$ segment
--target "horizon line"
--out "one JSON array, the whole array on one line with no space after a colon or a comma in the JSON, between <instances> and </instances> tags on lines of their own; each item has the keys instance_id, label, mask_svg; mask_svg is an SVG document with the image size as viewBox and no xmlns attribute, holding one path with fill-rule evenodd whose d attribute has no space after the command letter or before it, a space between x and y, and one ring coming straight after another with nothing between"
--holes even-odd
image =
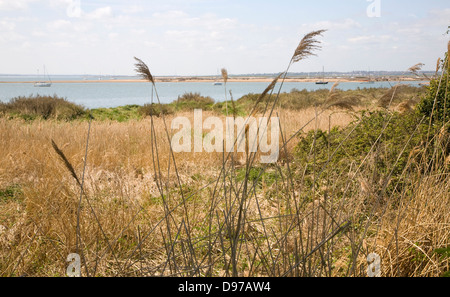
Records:
<instances>
[{"instance_id":1,"label":"horizon line","mask_svg":"<svg viewBox=\"0 0 450 297\"><path fill-rule=\"evenodd\" d=\"M406 70L377 70L373 71L363 70L354 70L352 71L325 71L325 73L332 74L354 74L365 73L406 74L413 74ZM86 74L66 73L68 74L51 74L47 76L75 76L116 77L140 77L136 74ZM219 74L187 74L183 75L173 74L167 74L165 75L154 75L154 77L218 77L222 76ZM264 73L245 73L235 74L229 73L228 76L268 76L277 75L282 72L266 72ZM0 73L0 76L41 76L43 75L27 73L23 74L17 73ZM313 72L288 72L287 75L301 75L320 74L324 73L320 71L315 71ZM416 73L436 73L436 70L421 70ZM441 74L441 71L437 72Z\"/></svg>"}]
</instances>

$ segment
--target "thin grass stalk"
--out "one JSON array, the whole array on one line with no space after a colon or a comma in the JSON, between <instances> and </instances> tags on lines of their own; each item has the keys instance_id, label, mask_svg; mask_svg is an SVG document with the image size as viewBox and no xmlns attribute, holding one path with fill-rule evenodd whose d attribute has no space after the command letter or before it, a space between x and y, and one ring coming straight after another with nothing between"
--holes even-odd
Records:
<instances>
[{"instance_id":1,"label":"thin grass stalk","mask_svg":"<svg viewBox=\"0 0 450 297\"><path fill-rule=\"evenodd\" d=\"M155 93L159 104L161 104L154 80L147 65L141 60L137 58L135 58L138 62L136 65L136 71L149 81L151 82L154 88ZM178 184L182 197L183 201L185 200L184 193L182 186L175 159L174 153L172 147L171 141L164 114L162 114L162 117L164 125L166 135L169 142L170 148L170 156L169 161L172 159L174 163L174 166ZM187 225L190 226L188 213L185 203L184 206ZM169 195L169 191L167 188L167 192ZM168 169L170 170L170 163ZM170 228L168 225L168 231ZM188 236L190 238L189 233ZM159 157L158 162L159 164ZM171 172L169 171L168 174Z\"/></svg>"},{"instance_id":2,"label":"thin grass stalk","mask_svg":"<svg viewBox=\"0 0 450 297\"><path fill-rule=\"evenodd\" d=\"M93 117L90 114L89 121L88 132L87 136L85 153L84 164L82 179L80 186L80 196L78 204L77 216L76 231L76 250L83 260L85 264L85 268L86 274L89 278L89 272L87 267L87 263L85 259L84 252L80 250L79 243L80 245L81 237L80 226L81 208L82 200L84 192L84 185L85 173L87 162L88 151L90 134L92 121Z\"/></svg>"}]
</instances>

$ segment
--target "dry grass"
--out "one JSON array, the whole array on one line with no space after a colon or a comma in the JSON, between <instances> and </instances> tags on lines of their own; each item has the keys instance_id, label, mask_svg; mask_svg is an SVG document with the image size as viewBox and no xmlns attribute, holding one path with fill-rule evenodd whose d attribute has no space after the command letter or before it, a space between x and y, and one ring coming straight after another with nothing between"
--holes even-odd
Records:
<instances>
[{"instance_id":1,"label":"dry grass","mask_svg":"<svg viewBox=\"0 0 450 297\"><path fill-rule=\"evenodd\" d=\"M246 113L256 116L279 116L282 130L279 162L272 164L258 164L258 155L247 152L239 165L235 154L209 153L173 153L170 144L171 133L170 124L175 116L186 116L193 124L193 112L184 112L122 123L101 121L86 122L26 121L0 118L0 276L65 276L67 254L77 253L82 257L82 276L367 276L367 255L374 252L382 256L382 276L438 276L449 270L449 258L435 252L450 247L449 192L448 168L442 163L449 159L444 149L446 130L441 131L438 142L416 147L405 161L402 153L388 162L382 173L377 166L392 148L382 143L383 134L391 123L397 87L391 90L381 98L373 98L374 104L363 109L388 108L381 134L370 140L370 149L352 159L346 142L365 117L353 98L342 98L335 88L316 107L299 110L282 109L279 100L282 87L275 93L275 82L282 78L292 64L312 55L319 47L316 37L322 34L323 30L305 35L285 71L256 100L256 105ZM293 155L294 147L308 131L313 140L304 151L305 161ZM332 127L349 127L347 136L331 151ZM152 74L143 61L137 59L136 70L156 88ZM401 172L392 177L400 159L406 163ZM428 147L434 149L431 168L426 153ZM338 153L342 154L339 165L330 163ZM327 161L319 163L317 157L326 153ZM397 109L412 108L412 101ZM204 119L217 113L203 112ZM319 144L327 151L318 151Z\"/></svg>"},{"instance_id":2,"label":"dry grass","mask_svg":"<svg viewBox=\"0 0 450 297\"><path fill-rule=\"evenodd\" d=\"M38 121L27 123L20 120L0 119L0 130L2 142L0 158L0 190L12 184L20 185L24 195L21 200L2 203L1 221L2 235L1 271L3 275L62 275L65 263L61 257L74 251L76 244L75 236L77 200L79 193L78 182L72 176L82 176L87 132L87 122L72 122ZM152 163L150 128L151 120L131 121L126 123L108 122L93 122L89 148L84 190L88 200L84 200L81 222L83 243L89 252L106 253L108 257L97 265L97 275L111 275L107 271L111 262L117 264L117 257L124 261L125 255L120 255L120 244L116 243L113 253L109 248L106 236L111 242L118 238L124 238L122 231L140 210L145 209L126 231L128 241L136 240L136 227L143 233L164 216L164 209L158 197L159 193L156 176L168 182L167 187L176 188L177 180L172 163L170 173L166 172L170 162L170 152L162 118L155 118L153 122L158 140L158 159L162 171L155 174ZM187 187L199 188L218 177L223 157L221 153L177 153L176 157L179 177ZM314 116L314 110L305 110L300 112L285 111L285 130L287 135L292 134ZM195 218L202 222L210 201L198 199L192 204ZM326 128L328 115L323 114L316 123L306 125L305 131L313 130L315 125ZM344 114L336 114L332 123L345 125L351 117ZM141 248L149 251L159 250L163 243L161 238L150 241L156 243ZM181 113L176 116L186 116L193 122L193 113ZM67 162L73 165L73 172L67 171ZM273 214L271 206L267 206L267 215ZM52 139L60 152L53 150ZM164 119L170 123L175 114ZM67 159L64 163L61 159L62 152ZM205 117L216 114L204 113ZM88 261L95 263L96 257ZM209 197L202 194L203 199Z\"/></svg>"},{"instance_id":3,"label":"dry grass","mask_svg":"<svg viewBox=\"0 0 450 297\"><path fill-rule=\"evenodd\" d=\"M93 121L88 156L80 224L82 244L78 252L83 252L85 270L82 275L195 275L233 275L229 251L233 244L240 243L236 273L240 276L280 276L298 261L288 255L301 255L300 248L313 249L340 227L333 217L341 222L357 221L371 192L369 183L343 202L335 201L321 191L317 192L315 202L302 201L299 190L304 187L301 181L293 181L297 186L290 188L289 183L263 181L260 187L244 200L245 220L240 231L245 241L233 241L233 224L223 215L232 210L229 204L238 202L226 199L225 189L236 190L230 183L217 185L223 160L223 154L193 153L175 154L177 173L173 165L163 121L170 122L174 116L153 119L155 135L158 140L158 167L162 170L155 172L151 150L150 119L125 123ZM12 184L19 185L23 192L20 199L2 202L1 221L1 252L0 264L2 275L64 275L66 265L64 256L77 251L76 244L77 209L80 188L52 146L52 138L72 165L78 177L82 175L88 123L79 122L65 123L50 121L38 121L28 124L19 120L1 120L0 122L0 136L4 140L0 157L0 190ZM327 262L330 268L319 269L313 275L364 275L365 255L370 252L378 252L384 260L383 276L437 276L448 268L448 262L440 261L432 250L447 246L450 230L448 219L448 179L431 176L417 181L417 191L403 199L400 207L387 207L382 217L373 217L368 230L374 234L364 239L363 250L359 255L354 270L345 246L352 247L359 232L346 230L319 248L323 252L332 248L334 256ZM299 111L283 110L282 128L286 136L292 135L302 126L305 132L317 129L328 130L330 126L345 126L356 117L346 110L330 110L316 117L317 109ZM311 257L309 262L297 266L289 275L309 275L308 270L321 266L319 258ZM297 217L302 219L295 232L289 231ZM231 172L230 178L238 176L239 169L227 167ZM280 165L266 171L271 172L278 167L286 173L286 167ZM193 119L193 113L186 112L180 115ZM292 151L293 146L289 143L287 152ZM184 194L177 190L181 183Z\"/></svg>"},{"instance_id":4,"label":"dry grass","mask_svg":"<svg viewBox=\"0 0 450 297\"><path fill-rule=\"evenodd\" d=\"M314 31L304 36L303 38L296 49L292 58L292 62L298 62L312 55L315 55L315 51L321 48L319 45L321 43L315 38L322 35L327 30L317 30L319 31Z\"/></svg>"}]
</instances>

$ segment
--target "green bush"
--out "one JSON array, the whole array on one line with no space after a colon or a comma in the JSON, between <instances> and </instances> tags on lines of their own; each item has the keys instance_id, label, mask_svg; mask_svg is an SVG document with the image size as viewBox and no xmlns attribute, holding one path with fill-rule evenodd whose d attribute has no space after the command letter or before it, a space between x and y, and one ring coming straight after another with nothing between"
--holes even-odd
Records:
<instances>
[{"instance_id":1,"label":"green bush","mask_svg":"<svg viewBox=\"0 0 450 297\"><path fill-rule=\"evenodd\" d=\"M443 123L450 121L450 83L448 73L446 72L439 78L431 80L430 84L427 88L427 92L418 105L417 109L419 113L428 117L429 118L432 116L433 121L437 121Z\"/></svg>"},{"instance_id":2,"label":"green bush","mask_svg":"<svg viewBox=\"0 0 450 297\"><path fill-rule=\"evenodd\" d=\"M86 109L83 107L70 102L63 98L55 96L45 96L35 95L37 96L23 97L17 97L12 99L7 103L0 103L0 115L22 118L26 120L33 120L39 118L46 119L64 120L68 121L84 117L86 117L87 113Z\"/></svg>"},{"instance_id":3,"label":"green bush","mask_svg":"<svg viewBox=\"0 0 450 297\"><path fill-rule=\"evenodd\" d=\"M169 105L164 104L160 104L152 103L150 104L146 104L138 109L138 113L144 117L149 116L154 116L159 117L163 115L173 114L174 112L173 107Z\"/></svg>"},{"instance_id":4,"label":"green bush","mask_svg":"<svg viewBox=\"0 0 450 297\"><path fill-rule=\"evenodd\" d=\"M421 95L426 90L422 87L417 87L405 85L400 85L394 89L378 88L368 88L343 91L339 89L339 85L334 91L332 102L345 102L347 106L355 107L360 106L364 107L372 106L375 100L379 104L385 101L396 104L414 99ZM330 99L330 89L321 89L313 91L309 91L305 89L299 90L294 88L289 92L280 93L277 105L283 109L300 110L317 106L321 106ZM248 94L237 100L238 104L248 109L253 107L260 95L258 94ZM267 95L260 106L263 109L267 104L271 108L276 98L275 93L271 96Z\"/></svg>"},{"instance_id":5,"label":"green bush","mask_svg":"<svg viewBox=\"0 0 450 297\"><path fill-rule=\"evenodd\" d=\"M313 91L302 90L293 89L290 93L285 92L281 93L278 100L278 104L281 108L295 110L299 110L314 106L317 104L321 104L326 98L329 91L325 89ZM254 104L260 96L260 94L249 94L240 98L237 102L248 107L248 108L252 108ZM275 93L271 96L267 94L263 101L264 102L259 106L264 109L268 102L268 108L272 108L274 102L276 98Z\"/></svg>"},{"instance_id":6,"label":"green bush","mask_svg":"<svg viewBox=\"0 0 450 297\"><path fill-rule=\"evenodd\" d=\"M91 109L91 113L96 120L111 120L120 122L124 122L130 120L138 120L142 118L142 115L138 112L141 106L137 105L125 105L127 106L122 106L111 108L105 108Z\"/></svg>"},{"instance_id":7,"label":"green bush","mask_svg":"<svg viewBox=\"0 0 450 297\"><path fill-rule=\"evenodd\" d=\"M312 131L301 138L295 149L295 163L305 165L300 172L305 173L304 180L306 185L313 186L314 181L317 188L333 176L340 176L350 169L360 165L358 179L362 174L369 180L376 193L387 195L392 195L410 187L405 187L410 182L405 176L405 169L408 164L415 170L425 171L433 166L437 169L444 169L440 160L449 154L449 143L442 140L442 135L447 135L442 128L442 122L450 119L449 114L448 85L447 74L444 74L438 93L438 86L439 80L432 80L430 86L426 89L407 87L399 88L396 95L402 95L395 101L417 98L419 92L425 92L415 112L401 114L387 110L369 112L365 111L360 114L360 121L356 121L344 128L335 128L330 131ZM347 181L337 178L333 181L335 188L345 189ZM430 125L430 120L423 120L423 116L430 118L432 113L435 97L436 101L433 113L434 122L440 124ZM383 98L378 94L372 97L379 101Z\"/></svg>"},{"instance_id":8,"label":"green bush","mask_svg":"<svg viewBox=\"0 0 450 297\"><path fill-rule=\"evenodd\" d=\"M301 138L295 149L295 155L296 163L305 165L306 180L316 174L316 183L321 184L321 178L327 178L334 175L338 176L356 164L360 164L364 161L361 172L371 172L374 183L378 185L380 190L385 187L384 191L391 193L397 185L396 191L402 190L402 173L410 157L411 151L421 145L426 139L427 125L419 124L420 120L415 113L401 114L392 114L387 111L378 111L374 112L362 112L361 121L352 123L346 128L335 128L330 131L311 131L305 136ZM322 168L321 175L317 175Z\"/></svg>"},{"instance_id":9,"label":"green bush","mask_svg":"<svg viewBox=\"0 0 450 297\"><path fill-rule=\"evenodd\" d=\"M200 95L200 93L195 93L189 92L191 93L186 93L181 96L179 96L177 100L172 103L177 111L184 110L192 110L197 109L208 110L212 110L212 108L214 104L214 100L210 97L205 97Z\"/></svg>"},{"instance_id":10,"label":"green bush","mask_svg":"<svg viewBox=\"0 0 450 297\"><path fill-rule=\"evenodd\" d=\"M23 192L21 186L16 184L13 184L3 189L0 188L0 203L4 202L15 201L21 201L23 194Z\"/></svg>"}]
</instances>

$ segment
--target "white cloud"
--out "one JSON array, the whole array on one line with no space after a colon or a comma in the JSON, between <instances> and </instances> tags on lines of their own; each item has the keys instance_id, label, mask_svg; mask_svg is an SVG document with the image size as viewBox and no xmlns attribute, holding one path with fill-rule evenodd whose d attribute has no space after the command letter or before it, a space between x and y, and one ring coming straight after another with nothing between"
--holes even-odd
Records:
<instances>
[{"instance_id":1,"label":"white cloud","mask_svg":"<svg viewBox=\"0 0 450 297\"><path fill-rule=\"evenodd\" d=\"M74 3L74 0L48 0L50 7L62 8L66 8L73 3Z\"/></svg>"},{"instance_id":2,"label":"white cloud","mask_svg":"<svg viewBox=\"0 0 450 297\"><path fill-rule=\"evenodd\" d=\"M383 43L396 40L398 39L394 37L389 35L378 35L380 36L374 35L361 35L363 36L359 36L348 38L348 41L352 43L364 43L362 44L369 43Z\"/></svg>"},{"instance_id":3,"label":"white cloud","mask_svg":"<svg viewBox=\"0 0 450 297\"><path fill-rule=\"evenodd\" d=\"M9 11L14 10L23 10L28 8L28 4L31 2L37 1L35 0L0 0L0 11L3 10Z\"/></svg>"},{"instance_id":4,"label":"white cloud","mask_svg":"<svg viewBox=\"0 0 450 297\"><path fill-rule=\"evenodd\" d=\"M27 49L31 48L32 44L30 42L26 41L22 43L21 46L22 49Z\"/></svg>"},{"instance_id":5,"label":"white cloud","mask_svg":"<svg viewBox=\"0 0 450 297\"><path fill-rule=\"evenodd\" d=\"M0 23L0 32L5 31L13 31L16 26L15 23L3 20L1 20Z\"/></svg>"},{"instance_id":6,"label":"white cloud","mask_svg":"<svg viewBox=\"0 0 450 297\"><path fill-rule=\"evenodd\" d=\"M144 29L131 29L131 33L135 34L136 35L143 35L147 33L148 32Z\"/></svg>"},{"instance_id":7,"label":"white cloud","mask_svg":"<svg viewBox=\"0 0 450 297\"><path fill-rule=\"evenodd\" d=\"M65 41L58 41L56 42L51 42L49 45L50 47L55 48L69 48L71 44L69 42Z\"/></svg>"},{"instance_id":8,"label":"white cloud","mask_svg":"<svg viewBox=\"0 0 450 297\"><path fill-rule=\"evenodd\" d=\"M437 10L433 10L429 12L429 16L427 19L427 21L429 25L442 26L446 26L450 25L449 23L450 17L450 8L445 8L447 9Z\"/></svg>"},{"instance_id":9,"label":"white cloud","mask_svg":"<svg viewBox=\"0 0 450 297\"><path fill-rule=\"evenodd\" d=\"M116 33L109 33L108 36L109 39L112 40L117 40L117 37L120 35Z\"/></svg>"},{"instance_id":10,"label":"white cloud","mask_svg":"<svg viewBox=\"0 0 450 297\"><path fill-rule=\"evenodd\" d=\"M184 28L188 27L193 28L195 27L204 30L227 30L235 28L239 22L235 19L229 18L220 18L215 14L211 13L207 13L199 16L193 17L183 11L177 10L172 10L170 11L160 12L154 13L150 19L149 19L153 25L158 26L164 27L166 26Z\"/></svg>"},{"instance_id":11,"label":"white cloud","mask_svg":"<svg viewBox=\"0 0 450 297\"><path fill-rule=\"evenodd\" d=\"M47 36L47 33L44 32L40 30L33 30L31 33L32 36L37 37L43 37Z\"/></svg>"},{"instance_id":12,"label":"white cloud","mask_svg":"<svg viewBox=\"0 0 450 297\"><path fill-rule=\"evenodd\" d=\"M321 21L313 23L308 24L304 24L302 27L303 31L310 31L324 29L332 31L337 30L346 30L358 28L361 28L362 26L360 23L352 19L348 18L336 21Z\"/></svg>"},{"instance_id":13,"label":"white cloud","mask_svg":"<svg viewBox=\"0 0 450 297\"><path fill-rule=\"evenodd\" d=\"M130 5L132 6L128 6L121 10L125 14L135 14L143 11L144 9L145 8L139 5Z\"/></svg>"},{"instance_id":14,"label":"white cloud","mask_svg":"<svg viewBox=\"0 0 450 297\"><path fill-rule=\"evenodd\" d=\"M154 18L165 22L169 22L178 19L187 18L188 16L185 12L178 10L170 10L172 11L158 12L155 13L151 16Z\"/></svg>"},{"instance_id":15,"label":"white cloud","mask_svg":"<svg viewBox=\"0 0 450 297\"><path fill-rule=\"evenodd\" d=\"M106 18L109 18L113 16L113 8L110 6L100 7L92 11L86 11L86 7L89 2L85 0L47 0L50 7L63 11L64 11L65 15L72 18L80 18L90 20L98 20Z\"/></svg>"},{"instance_id":16,"label":"white cloud","mask_svg":"<svg viewBox=\"0 0 450 297\"><path fill-rule=\"evenodd\" d=\"M8 42L9 44L17 42L26 40L26 37L13 31L8 31L10 32L5 32L1 34L0 35L0 44Z\"/></svg>"},{"instance_id":17,"label":"white cloud","mask_svg":"<svg viewBox=\"0 0 450 297\"><path fill-rule=\"evenodd\" d=\"M324 21L316 23L314 25L319 28L330 30L345 30L355 28L360 28L362 27L360 23L352 19L343 19L345 20L337 21Z\"/></svg>"},{"instance_id":18,"label":"white cloud","mask_svg":"<svg viewBox=\"0 0 450 297\"><path fill-rule=\"evenodd\" d=\"M47 27L50 31L65 30L72 27L72 23L69 21L62 19L60 19L47 24Z\"/></svg>"},{"instance_id":19,"label":"white cloud","mask_svg":"<svg viewBox=\"0 0 450 297\"><path fill-rule=\"evenodd\" d=\"M112 7L108 6L106 7L102 7L95 10L89 13L86 13L82 16L88 19L94 20L98 20L106 18L111 18L113 15L113 11Z\"/></svg>"}]
</instances>

